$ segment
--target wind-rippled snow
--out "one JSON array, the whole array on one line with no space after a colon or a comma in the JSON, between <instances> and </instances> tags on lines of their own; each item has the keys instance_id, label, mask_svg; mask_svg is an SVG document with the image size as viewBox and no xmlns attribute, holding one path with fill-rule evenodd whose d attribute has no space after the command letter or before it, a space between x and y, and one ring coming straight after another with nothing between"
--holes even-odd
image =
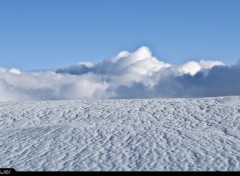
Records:
<instances>
[{"instance_id":1,"label":"wind-rippled snow","mask_svg":"<svg viewBox=\"0 0 240 176\"><path fill-rule=\"evenodd\" d=\"M104 100L58 101L16 102L0 102L0 168L14 168L20 171L121 171L129 170L134 171L217 171L235 171L240 170L240 97L220 97L216 98L182 99Z\"/></svg>"}]
</instances>

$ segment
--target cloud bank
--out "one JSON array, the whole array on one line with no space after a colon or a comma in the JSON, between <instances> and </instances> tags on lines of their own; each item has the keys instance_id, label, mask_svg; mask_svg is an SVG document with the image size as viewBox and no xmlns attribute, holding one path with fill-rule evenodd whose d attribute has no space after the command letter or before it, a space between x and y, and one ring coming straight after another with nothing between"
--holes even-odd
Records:
<instances>
[{"instance_id":1,"label":"cloud bank","mask_svg":"<svg viewBox=\"0 0 240 176\"><path fill-rule=\"evenodd\" d=\"M200 97L219 96L240 95L240 63L230 66L225 65L219 61L190 61L181 65L173 65L161 61L153 56L149 48L144 46L132 53L123 51L114 57L102 61L98 63L83 62L76 65L51 71L26 72L14 68L10 69L0 68L0 101L47 100L89 99L104 99L127 98L154 98L167 97L171 98L182 97Z\"/></svg>"}]
</instances>

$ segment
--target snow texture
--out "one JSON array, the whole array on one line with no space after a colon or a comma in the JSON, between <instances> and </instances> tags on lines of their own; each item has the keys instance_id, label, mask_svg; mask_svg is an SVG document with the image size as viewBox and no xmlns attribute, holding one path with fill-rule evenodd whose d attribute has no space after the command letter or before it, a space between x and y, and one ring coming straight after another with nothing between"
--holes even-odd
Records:
<instances>
[{"instance_id":1,"label":"snow texture","mask_svg":"<svg viewBox=\"0 0 240 176\"><path fill-rule=\"evenodd\" d=\"M240 97L201 98L197 99L162 99L94 100L64 101L0 102L0 168L11 167L23 171L124 171L128 170L133 171L240 171Z\"/></svg>"}]
</instances>

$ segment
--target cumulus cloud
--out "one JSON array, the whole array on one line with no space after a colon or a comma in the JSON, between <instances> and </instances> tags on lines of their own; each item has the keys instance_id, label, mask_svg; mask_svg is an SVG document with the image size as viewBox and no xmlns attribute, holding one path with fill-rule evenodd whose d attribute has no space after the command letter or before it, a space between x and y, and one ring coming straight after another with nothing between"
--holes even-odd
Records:
<instances>
[{"instance_id":1,"label":"cumulus cloud","mask_svg":"<svg viewBox=\"0 0 240 176\"><path fill-rule=\"evenodd\" d=\"M131 53L126 51L122 51L114 57L107 59L95 64L90 62L82 62L76 65L58 69L54 71L49 71L31 72L21 71L15 68L10 69L0 68L0 100L4 101L13 100L21 101L24 100L54 100L77 99L133 98L149 98L172 97L200 97L217 96L240 95L240 80L238 76L240 73L240 63L230 66L228 66L219 61L206 61L202 60L198 62L194 61L190 61L181 65L173 65L161 61L155 57L153 55L148 47L143 46L136 51Z\"/></svg>"},{"instance_id":2,"label":"cumulus cloud","mask_svg":"<svg viewBox=\"0 0 240 176\"><path fill-rule=\"evenodd\" d=\"M6 101L7 100L58 100L65 99L100 98L104 98L104 93L108 87L108 84L98 76L91 73L86 74L82 75L68 75L58 74L54 72L50 71L44 72L23 72L19 74L14 73L10 70L6 70L0 73L0 100Z\"/></svg>"}]
</instances>

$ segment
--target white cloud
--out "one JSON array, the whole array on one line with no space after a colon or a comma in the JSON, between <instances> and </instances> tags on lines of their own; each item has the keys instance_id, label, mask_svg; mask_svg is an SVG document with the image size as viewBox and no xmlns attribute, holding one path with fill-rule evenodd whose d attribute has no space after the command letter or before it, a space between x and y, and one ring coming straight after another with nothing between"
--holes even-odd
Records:
<instances>
[{"instance_id":1,"label":"white cloud","mask_svg":"<svg viewBox=\"0 0 240 176\"><path fill-rule=\"evenodd\" d=\"M58 74L54 72L22 72L22 74L16 74L9 71L0 74L0 100L37 100L70 99L93 98L103 98L105 89L107 89L108 85L104 80L102 80L96 75L90 73L82 75L68 75Z\"/></svg>"},{"instance_id":2,"label":"white cloud","mask_svg":"<svg viewBox=\"0 0 240 176\"><path fill-rule=\"evenodd\" d=\"M224 66L224 64L222 62L218 61L207 61L201 60L200 62L192 61L190 61L185 64L178 66L178 71L184 74L189 74L193 76L198 72L205 69L210 69L215 66Z\"/></svg>"},{"instance_id":3,"label":"white cloud","mask_svg":"<svg viewBox=\"0 0 240 176\"><path fill-rule=\"evenodd\" d=\"M172 65L161 61L153 56L149 48L144 46L132 53L123 51L114 57L107 59L95 64L90 62L82 62L77 65L59 69L55 71L29 72L21 71L15 68L11 69L0 68L0 100L4 101L9 100L48 100L71 99L102 98L146 98L169 97L189 97L210 96L233 95L240 95L240 80L237 78L240 73L240 68L239 64L231 66L225 66L221 61L206 61L202 60L198 62L194 61L190 61L185 64L179 65Z\"/></svg>"},{"instance_id":4,"label":"white cloud","mask_svg":"<svg viewBox=\"0 0 240 176\"><path fill-rule=\"evenodd\" d=\"M13 68L8 71L13 74L20 75L21 73L21 71L15 68Z\"/></svg>"}]
</instances>

